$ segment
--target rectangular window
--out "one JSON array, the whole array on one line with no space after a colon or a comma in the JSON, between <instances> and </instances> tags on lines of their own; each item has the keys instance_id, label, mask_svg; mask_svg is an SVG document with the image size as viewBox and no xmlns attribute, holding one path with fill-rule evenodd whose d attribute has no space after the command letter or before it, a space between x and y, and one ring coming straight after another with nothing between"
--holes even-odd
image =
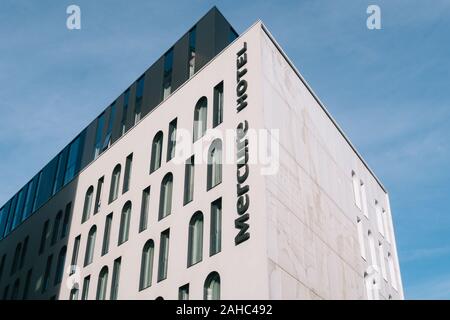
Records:
<instances>
[{"instance_id":1,"label":"rectangular window","mask_svg":"<svg viewBox=\"0 0 450 320\"><path fill-rule=\"evenodd\" d=\"M377 200L375 200L375 207L377 223L377 228L380 234L384 237L384 231L383 218L383 214L380 206Z\"/></svg>"},{"instance_id":2,"label":"rectangular window","mask_svg":"<svg viewBox=\"0 0 450 320\"><path fill-rule=\"evenodd\" d=\"M195 72L196 44L196 26L189 31L189 78L193 76Z\"/></svg>"},{"instance_id":3,"label":"rectangular window","mask_svg":"<svg viewBox=\"0 0 450 320\"><path fill-rule=\"evenodd\" d=\"M47 239L49 236L49 220L47 220L44 224L42 231L40 243L39 250L39 255L42 254L45 248Z\"/></svg>"},{"instance_id":4,"label":"rectangular window","mask_svg":"<svg viewBox=\"0 0 450 320\"><path fill-rule=\"evenodd\" d=\"M143 97L145 80L145 75L144 73L137 81L136 93L135 106L135 123L137 123L141 118Z\"/></svg>"},{"instance_id":5,"label":"rectangular window","mask_svg":"<svg viewBox=\"0 0 450 320\"><path fill-rule=\"evenodd\" d=\"M396 270L395 268L393 259L391 254L389 252L388 254L389 272L390 273L391 283L392 287L396 290L397 290L397 281Z\"/></svg>"},{"instance_id":6,"label":"rectangular window","mask_svg":"<svg viewBox=\"0 0 450 320\"><path fill-rule=\"evenodd\" d=\"M121 256L114 261L112 279L111 287L110 300L117 300L118 296L119 284L120 275L121 261Z\"/></svg>"},{"instance_id":7,"label":"rectangular window","mask_svg":"<svg viewBox=\"0 0 450 320\"><path fill-rule=\"evenodd\" d=\"M42 293L43 293L48 289L50 278L51 271L52 265L52 261L53 255L50 255L47 260L47 262L43 279L42 286Z\"/></svg>"},{"instance_id":8,"label":"rectangular window","mask_svg":"<svg viewBox=\"0 0 450 320\"><path fill-rule=\"evenodd\" d=\"M109 249L110 239L111 227L112 225L113 213L109 213L111 214L108 214L105 221L104 234L102 246L102 256L108 253Z\"/></svg>"},{"instance_id":9,"label":"rectangular window","mask_svg":"<svg viewBox=\"0 0 450 320\"><path fill-rule=\"evenodd\" d=\"M383 245L381 241L379 243L379 251L380 263L382 275L385 281L389 280L387 278L386 262L385 258Z\"/></svg>"},{"instance_id":10,"label":"rectangular window","mask_svg":"<svg viewBox=\"0 0 450 320\"><path fill-rule=\"evenodd\" d=\"M69 226L71 218L72 202L69 202L66 206L65 211L62 228L61 235L61 239L65 237L68 234Z\"/></svg>"},{"instance_id":11,"label":"rectangular window","mask_svg":"<svg viewBox=\"0 0 450 320\"><path fill-rule=\"evenodd\" d=\"M363 214L367 217L365 218L369 218L367 203L367 199L366 190L365 184L361 181L360 182L361 198Z\"/></svg>"},{"instance_id":12,"label":"rectangular window","mask_svg":"<svg viewBox=\"0 0 450 320\"><path fill-rule=\"evenodd\" d=\"M173 48L171 48L164 56L164 65L163 86L163 100L167 98L170 94L172 91L172 76L173 56Z\"/></svg>"},{"instance_id":13,"label":"rectangular window","mask_svg":"<svg viewBox=\"0 0 450 320\"><path fill-rule=\"evenodd\" d=\"M384 209L382 209L382 214L384 223L385 231L386 240L390 243L391 241L390 225L389 220L388 212Z\"/></svg>"},{"instance_id":14,"label":"rectangular window","mask_svg":"<svg viewBox=\"0 0 450 320\"><path fill-rule=\"evenodd\" d=\"M169 245L170 229L167 229L161 233L160 242L159 258L158 277L158 282L163 280L167 278L168 264L169 249Z\"/></svg>"},{"instance_id":15,"label":"rectangular window","mask_svg":"<svg viewBox=\"0 0 450 320\"><path fill-rule=\"evenodd\" d=\"M33 201L32 209L31 212L37 211L36 210L38 206L38 195L40 191L42 182L41 176L42 178L42 171L40 171L37 175L35 179L36 179L36 186L35 193Z\"/></svg>"},{"instance_id":16,"label":"rectangular window","mask_svg":"<svg viewBox=\"0 0 450 320\"><path fill-rule=\"evenodd\" d=\"M109 116L108 125L104 141L103 142L102 148L101 152L102 152L109 148L111 144L112 129L114 124L116 110L115 101L110 107L110 112Z\"/></svg>"},{"instance_id":17,"label":"rectangular window","mask_svg":"<svg viewBox=\"0 0 450 320\"><path fill-rule=\"evenodd\" d=\"M88 299L89 291L90 279L90 275L89 275L85 277L83 281L83 286L81 300L86 300Z\"/></svg>"},{"instance_id":18,"label":"rectangular window","mask_svg":"<svg viewBox=\"0 0 450 320\"><path fill-rule=\"evenodd\" d=\"M20 271L23 267L26 257L28 248L29 236L27 236L24 241L20 258L19 265L19 269Z\"/></svg>"},{"instance_id":19,"label":"rectangular window","mask_svg":"<svg viewBox=\"0 0 450 320\"><path fill-rule=\"evenodd\" d=\"M23 208L27 191L26 188L24 188L18 193L18 197L16 207L15 209L13 222L12 226L12 230L13 230L22 222Z\"/></svg>"},{"instance_id":20,"label":"rectangular window","mask_svg":"<svg viewBox=\"0 0 450 320\"><path fill-rule=\"evenodd\" d=\"M369 244L369 248L370 252L371 260L372 265L379 267L376 254L375 242L374 237L371 231L369 229L368 236Z\"/></svg>"},{"instance_id":21,"label":"rectangular window","mask_svg":"<svg viewBox=\"0 0 450 320\"><path fill-rule=\"evenodd\" d=\"M52 192L53 195L57 193L61 188L63 184L65 170L67 159L67 148L62 152L60 153L58 157L58 161L55 179Z\"/></svg>"},{"instance_id":22,"label":"rectangular window","mask_svg":"<svg viewBox=\"0 0 450 320\"><path fill-rule=\"evenodd\" d=\"M33 211L33 206L35 198L38 176L35 176L29 183L28 191L24 209L24 219L26 219L30 216ZM62 174L64 177L64 170Z\"/></svg>"},{"instance_id":23,"label":"rectangular window","mask_svg":"<svg viewBox=\"0 0 450 320\"><path fill-rule=\"evenodd\" d=\"M104 176L98 180L97 187L96 196L94 206L94 214L98 213L100 209L101 205L101 200L102 192L104 181Z\"/></svg>"},{"instance_id":24,"label":"rectangular window","mask_svg":"<svg viewBox=\"0 0 450 320\"><path fill-rule=\"evenodd\" d=\"M68 159L65 174L64 181L64 185L65 185L72 180L76 173L78 169L79 164L80 152L80 137L78 137L70 144Z\"/></svg>"},{"instance_id":25,"label":"rectangular window","mask_svg":"<svg viewBox=\"0 0 450 320\"><path fill-rule=\"evenodd\" d=\"M210 233L211 231L210 238L210 256L211 256L221 251L221 240L222 218L222 198L215 200L211 205L211 222Z\"/></svg>"},{"instance_id":26,"label":"rectangular window","mask_svg":"<svg viewBox=\"0 0 450 320\"><path fill-rule=\"evenodd\" d=\"M364 238L364 231L362 223L362 221L358 216L357 221L357 227L358 237L360 248L360 252L361 256L365 261L366 259L366 252Z\"/></svg>"},{"instance_id":27,"label":"rectangular window","mask_svg":"<svg viewBox=\"0 0 450 320\"><path fill-rule=\"evenodd\" d=\"M17 198L18 198L17 194L16 194L13 199L10 206L8 216L5 233L5 236L9 234L12 228L14 217L15 210L17 203Z\"/></svg>"},{"instance_id":28,"label":"rectangular window","mask_svg":"<svg viewBox=\"0 0 450 320\"><path fill-rule=\"evenodd\" d=\"M214 89L213 113L213 128L217 126L222 123L223 119L224 100L223 93L223 80L222 82L215 86Z\"/></svg>"},{"instance_id":29,"label":"rectangular window","mask_svg":"<svg viewBox=\"0 0 450 320\"><path fill-rule=\"evenodd\" d=\"M3 235L5 234L5 230L7 222L9 209L10 201L8 201L0 210L0 240L3 239Z\"/></svg>"},{"instance_id":30,"label":"rectangular window","mask_svg":"<svg viewBox=\"0 0 450 320\"><path fill-rule=\"evenodd\" d=\"M170 161L175 155L176 142L177 118L176 118L170 122L169 125L169 136L168 140L167 157L167 161Z\"/></svg>"},{"instance_id":31,"label":"rectangular window","mask_svg":"<svg viewBox=\"0 0 450 320\"><path fill-rule=\"evenodd\" d=\"M189 300L189 284L187 284L179 288L179 294L178 299L181 300Z\"/></svg>"},{"instance_id":32,"label":"rectangular window","mask_svg":"<svg viewBox=\"0 0 450 320\"><path fill-rule=\"evenodd\" d=\"M141 210L140 217L139 232L141 232L147 229L148 223L148 219L150 200L150 186L143 190L142 195Z\"/></svg>"},{"instance_id":33,"label":"rectangular window","mask_svg":"<svg viewBox=\"0 0 450 320\"><path fill-rule=\"evenodd\" d=\"M28 270L26 278L24 287L22 300L27 300L28 298L29 291L32 275L32 269Z\"/></svg>"},{"instance_id":34,"label":"rectangular window","mask_svg":"<svg viewBox=\"0 0 450 320\"><path fill-rule=\"evenodd\" d=\"M194 190L194 182L195 166L194 161L195 163L194 155L193 155L186 161L185 168L185 173L184 194L184 205L185 205L193 200Z\"/></svg>"},{"instance_id":35,"label":"rectangular window","mask_svg":"<svg viewBox=\"0 0 450 320\"><path fill-rule=\"evenodd\" d=\"M79 251L81 238L81 235L79 235L75 238L74 242L71 260L70 275L74 274L76 271L78 260Z\"/></svg>"},{"instance_id":36,"label":"rectangular window","mask_svg":"<svg viewBox=\"0 0 450 320\"><path fill-rule=\"evenodd\" d=\"M124 177L122 194L123 193L125 193L129 190L130 186L130 183L132 171L133 153L131 153L131 154L127 156L126 160Z\"/></svg>"},{"instance_id":37,"label":"rectangular window","mask_svg":"<svg viewBox=\"0 0 450 320\"><path fill-rule=\"evenodd\" d=\"M97 124L95 140L94 159L95 159L99 156L102 151L103 139L102 141L103 135L103 130L105 119L105 114L103 113L98 117L97 122Z\"/></svg>"},{"instance_id":38,"label":"rectangular window","mask_svg":"<svg viewBox=\"0 0 450 320\"><path fill-rule=\"evenodd\" d=\"M121 122L121 131L122 135L126 133L127 129L127 118L129 101L129 97L130 89L127 89L124 94L124 101L122 117Z\"/></svg>"},{"instance_id":39,"label":"rectangular window","mask_svg":"<svg viewBox=\"0 0 450 320\"><path fill-rule=\"evenodd\" d=\"M5 266L6 258L6 254L3 254L2 259L0 261L0 283L2 278L2 277Z\"/></svg>"},{"instance_id":40,"label":"rectangular window","mask_svg":"<svg viewBox=\"0 0 450 320\"><path fill-rule=\"evenodd\" d=\"M361 203L360 184L356 175L353 171L352 174L352 179L355 202L355 205L361 210L362 208Z\"/></svg>"}]
</instances>

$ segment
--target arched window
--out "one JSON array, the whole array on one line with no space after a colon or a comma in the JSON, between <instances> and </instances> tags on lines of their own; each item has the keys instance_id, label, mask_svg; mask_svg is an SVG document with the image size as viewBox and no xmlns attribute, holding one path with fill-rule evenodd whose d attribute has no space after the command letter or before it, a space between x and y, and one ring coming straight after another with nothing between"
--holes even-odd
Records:
<instances>
[{"instance_id":1,"label":"arched window","mask_svg":"<svg viewBox=\"0 0 450 320\"><path fill-rule=\"evenodd\" d=\"M83 209L82 222L83 223L89 219L91 211L93 198L94 189L93 186L90 186L87 191L85 196L85 200Z\"/></svg>"},{"instance_id":2,"label":"arched window","mask_svg":"<svg viewBox=\"0 0 450 320\"><path fill-rule=\"evenodd\" d=\"M121 170L121 166L119 163L114 169L112 174L111 181L110 192L109 199L109 203L110 203L117 199L119 193L119 189Z\"/></svg>"},{"instance_id":3,"label":"arched window","mask_svg":"<svg viewBox=\"0 0 450 320\"><path fill-rule=\"evenodd\" d=\"M167 216L171 213L172 201L173 178L173 177L172 173L167 173L164 177L161 183L160 194L159 220L160 220Z\"/></svg>"},{"instance_id":4,"label":"arched window","mask_svg":"<svg viewBox=\"0 0 450 320\"><path fill-rule=\"evenodd\" d=\"M84 266L86 266L93 262L93 258L95 245L96 235L96 231L97 229L95 225L90 229L90 230L88 235L86 247L85 257Z\"/></svg>"},{"instance_id":5,"label":"arched window","mask_svg":"<svg viewBox=\"0 0 450 320\"><path fill-rule=\"evenodd\" d=\"M119 236L118 241L118 245L120 245L128 240L129 234L129 227L130 223L131 213L132 206L131 201L127 201L124 206L122 210L120 222Z\"/></svg>"},{"instance_id":6,"label":"arched window","mask_svg":"<svg viewBox=\"0 0 450 320\"><path fill-rule=\"evenodd\" d=\"M107 285L108 277L108 267L106 266L104 266L101 270L99 274L97 289L97 293L96 298L98 300L105 300L106 298Z\"/></svg>"},{"instance_id":7,"label":"arched window","mask_svg":"<svg viewBox=\"0 0 450 320\"><path fill-rule=\"evenodd\" d=\"M216 139L212 142L208 151L207 176L207 186L208 190L212 188L221 183L222 179L222 142L220 139Z\"/></svg>"},{"instance_id":8,"label":"arched window","mask_svg":"<svg viewBox=\"0 0 450 320\"><path fill-rule=\"evenodd\" d=\"M159 131L155 136L152 143L152 151L151 155L150 174L159 168L160 168L161 164L162 155L163 139L163 135L162 131Z\"/></svg>"},{"instance_id":9,"label":"arched window","mask_svg":"<svg viewBox=\"0 0 450 320\"><path fill-rule=\"evenodd\" d=\"M55 219L52 232L52 238L51 243L52 245L55 244L58 239L60 224L61 226L62 216L62 211L59 211L56 216Z\"/></svg>"},{"instance_id":10,"label":"arched window","mask_svg":"<svg viewBox=\"0 0 450 320\"><path fill-rule=\"evenodd\" d=\"M141 267L140 276L140 290L142 290L150 286L151 286L152 278L153 265L154 251L154 241L150 239L145 244L142 251Z\"/></svg>"},{"instance_id":11,"label":"arched window","mask_svg":"<svg viewBox=\"0 0 450 320\"><path fill-rule=\"evenodd\" d=\"M161 296L157 296L159 297L155 298L155 300L163 300L165 299Z\"/></svg>"},{"instance_id":12,"label":"arched window","mask_svg":"<svg viewBox=\"0 0 450 320\"><path fill-rule=\"evenodd\" d=\"M192 216L189 225L189 229L188 252L188 267L197 263L202 260L203 245L203 216L202 212L198 211Z\"/></svg>"},{"instance_id":13,"label":"arched window","mask_svg":"<svg viewBox=\"0 0 450 320\"><path fill-rule=\"evenodd\" d=\"M208 275L208 276L205 281L204 288L204 300L220 300L220 277L218 273L217 272L213 272Z\"/></svg>"},{"instance_id":14,"label":"arched window","mask_svg":"<svg viewBox=\"0 0 450 320\"><path fill-rule=\"evenodd\" d=\"M78 300L78 295L79 291L78 286L76 283L73 288L72 288L70 292L70 296L69 299L72 300Z\"/></svg>"},{"instance_id":15,"label":"arched window","mask_svg":"<svg viewBox=\"0 0 450 320\"><path fill-rule=\"evenodd\" d=\"M198 101L195 107L194 112L193 134L193 141L195 142L205 134L207 125L207 98L205 97L201 97Z\"/></svg>"},{"instance_id":16,"label":"arched window","mask_svg":"<svg viewBox=\"0 0 450 320\"><path fill-rule=\"evenodd\" d=\"M65 246L63 247L62 247L59 253L57 263L56 269L55 278L54 284L56 285L60 283L61 283L63 277L64 271L64 266L66 257L67 247Z\"/></svg>"}]
</instances>

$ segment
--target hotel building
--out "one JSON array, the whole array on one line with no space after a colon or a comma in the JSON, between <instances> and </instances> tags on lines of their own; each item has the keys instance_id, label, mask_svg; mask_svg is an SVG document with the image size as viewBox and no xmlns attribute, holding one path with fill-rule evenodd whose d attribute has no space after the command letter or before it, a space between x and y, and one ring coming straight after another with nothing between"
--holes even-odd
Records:
<instances>
[{"instance_id":1,"label":"hotel building","mask_svg":"<svg viewBox=\"0 0 450 320\"><path fill-rule=\"evenodd\" d=\"M219 11L214 7L152 65L15 195L0 208L0 299L350 299L404 299L388 193L264 25L260 20L239 36Z\"/></svg>"}]
</instances>

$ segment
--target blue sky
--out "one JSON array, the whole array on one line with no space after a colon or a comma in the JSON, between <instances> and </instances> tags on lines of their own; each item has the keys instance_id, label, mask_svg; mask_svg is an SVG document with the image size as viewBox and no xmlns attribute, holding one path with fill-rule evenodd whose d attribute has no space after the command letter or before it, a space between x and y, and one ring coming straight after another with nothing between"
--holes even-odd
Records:
<instances>
[{"instance_id":1,"label":"blue sky","mask_svg":"<svg viewBox=\"0 0 450 320\"><path fill-rule=\"evenodd\" d=\"M450 2L446 0L421 1L417 0L378 0L228 1L70 0L2 0L0 14L0 104L2 124L0 130L0 203L4 203L96 116L125 89L201 16L215 4L240 33L258 19L263 21L389 190L395 226L406 298L450 299L450 80ZM77 31L66 30L66 7L71 4L80 5L82 14L82 29ZM369 4L378 4L381 9L382 29L371 31L366 28L366 9Z\"/></svg>"}]
</instances>

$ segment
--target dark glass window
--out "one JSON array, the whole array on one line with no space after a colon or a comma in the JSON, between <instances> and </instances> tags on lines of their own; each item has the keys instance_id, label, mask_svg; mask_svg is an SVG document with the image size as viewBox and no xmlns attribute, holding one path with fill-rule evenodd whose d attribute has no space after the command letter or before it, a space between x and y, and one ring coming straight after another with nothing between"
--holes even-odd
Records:
<instances>
[{"instance_id":1,"label":"dark glass window","mask_svg":"<svg viewBox=\"0 0 450 320\"><path fill-rule=\"evenodd\" d=\"M59 211L56 216L55 219L53 226L51 242L52 246L53 245L57 242L59 235L59 231L62 220L62 211Z\"/></svg>"},{"instance_id":2,"label":"dark glass window","mask_svg":"<svg viewBox=\"0 0 450 320\"><path fill-rule=\"evenodd\" d=\"M142 194L141 211L139 228L139 232L141 232L147 229L148 223L148 217L150 201L150 186L143 190Z\"/></svg>"},{"instance_id":3,"label":"dark glass window","mask_svg":"<svg viewBox=\"0 0 450 320\"><path fill-rule=\"evenodd\" d=\"M177 118L176 118L169 123L169 125L168 147L167 150L167 161L170 161L175 155L177 127Z\"/></svg>"},{"instance_id":4,"label":"dark glass window","mask_svg":"<svg viewBox=\"0 0 450 320\"><path fill-rule=\"evenodd\" d=\"M173 56L173 48L172 48L165 54L164 59L164 67L163 88L163 100L167 98L167 97L172 91L172 76Z\"/></svg>"},{"instance_id":5,"label":"dark glass window","mask_svg":"<svg viewBox=\"0 0 450 320\"><path fill-rule=\"evenodd\" d=\"M152 142L152 152L151 156L150 173L151 173L158 169L161 165L162 152L163 142L163 135L162 131L159 131L155 136Z\"/></svg>"},{"instance_id":6,"label":"dark glass window","mask_svg":"<svg viewBox=\"0 0 450 320\"><path fill-rule=\"evenodd\" d=\"M141 118L142 107L143 97L145 82L145 75L143 75L138 79L137 84L136 90L135 109L135 123L137 123Z\"/></svg>"},{"instance_id":7,"label":"dark glass window","mask_svg":"<svg viewBox=\"0 0 450 320\"><path fill-rule=\"evenodd\" d=\"M196 27L194 27L194 28L190 30L189 35L189 79L195 73L195 69L196 51Z\"/></svg>"},{"instance_id":8,"label":"dark glass window","mask_svg":"<svg viewBox=\"0 0 450 320\"><path fill-rule=\"evenodd\" d=\"M132 171L133 155L133 153L131 153L131 154L127 156L126 160L123 185L122 193L126 193L129 189L130 187L130 183Z\"/></svg>"},{"instance_id":9,"label":"dark glass window","mask_svg":"<svg viewBox=\"0 0 450 320\"><path fill-rule=\"evenodd\" d=\"M23 208L26 196L26 193L27 191L25 186L18 194L18 198L14 214L12 229L13 230L19 225L22 220L23 210Z\"/></svg>"},{"instance_id":10,"label":"dark glass window","mask_svg":"<svg viewBox=\"0 0 450 320\"><path fill-rule=\"evenodd\" d=\"M106 218L105 223L103 240L102 247L102 256L108 253L109 249L110 242L111 226L112 228L113 213L110 213Z\"/></svg>"},{"instance_id":11,"label":"dark glass window","mask_svg":"<svg viewBox=\"0 0 450 320\"><path fill-rule=\"evenodd\" d=\"M105 121L105 114L103 113L98 117L97 122L96 135L95 140L94 159L96 159L100 154L102 150L103 141L102 140L104 123Z\"/></svg>"},{"instance_id":12,"label":"dark glass window","mask_svg":"<svg viewBox=\"0 0 450 320\"><path fill-rule=\"evenodd\" d=\"M53 255L50 255L47 260L47 262L44 275L41 290L42 288L42 293L43 293L48 289L49 285L51 271L52 267L52 263Z\"/></svg>"},{"instance_id":13,"label":"dark glass window","mask_svg":"<svg viewBox=\"0 0 450 320\"><path fill-rule=\"evenodd\" d=\"M114 261L113 268L112 279L110 296L110 300L117 300L118 296L120 274L121 264L121 256Z\"/></svg>"},{"instance_id":14,"label":"dark glass window","mask_svg":"<svg viewBox=\"0 0 450 320\"><path fill-rule=\"evenodd\" d=\"M214 89L214 95L213 116L213 127L215 127L221 123L222 123L223 119L224 100L223 85L223 80L222 82L215 86Z\"/></svg>"},{"instance_id":15,"label":"dark glass window","mask_svg":"<svg viewBox=\"0 0 450 320\"><path fill-rule=\"evenodd\" d=\"M124 94L124 101L122 117L121 122L121 132L123 136L127 130L127 116L128 112L129 100L130 89L127 89Z\"/></svg>"},{"instance_id":16,"label":"dark glass window","mask_svg":"<svg viewBox=\"0 0 450 320\"><path fill-rule=\"evenodd\" d=\"M94 206L94 214L98 213L100 209L101 205L101 200L102 192L104 181L104 176L98 180L97 186L96 195Z\"/></svg>"},{"instance_id":17,"label":"dark glass window","mask_svg":"<svg viewBox=\"0 0 450 320\"><path fill-rule=\"evenodd\" d=\"M24 220L28 218L31 214L32 213L33 205L35 197L37 182L38 176L35 176L29 183L28 188L27 195L24 208Z\"/></svg>"},{"instance_id":18,"label":"dark glass window","mask_svg":"<svg viewBox=\"0 0 450 320\"><path fill-rule=\"evenodd\" d=\"M39 254L42 254L45 248L47 239L48 237L49 229L49 225L50 221L48 220L46 220L43 227L41 237L39 249Z\"/></svg>"},{"instance_id":19,"label":"dark glass window","mask_svg":"<svg viewBox=\"0 0 450 320\"><path fill-rule=\"evenodd\" d=\"M185 205L193 200L194 190L194 184L195 164L194 165L195 160L194 155L193 155L186 162L185 167L185 171L184 192L184 205Z\"/></svg>"},{"instance_id":20,"label":"dark glass window","mask_svg":"<svg viewBox=\"0 0 450 320\"><path fill-rule=\"evenodd\" d=\"M114 123L116 111L115 101L110 107L110 112L109 116L108 125L101 152L109 148L111 144L111 140L112 130Z\"/></svg>"},{"instance_id":21,"label":"dark glass window","mask_svg":"<svg viewBox=\"0 0 450 320\"><path fill-rule=\"evenodd\" d=\"M54 282L55 285L61 283L64 273L64 267L66 256L67 249L65 245L60 251L58 257Z\"/></svg>"},{"instance_id":22,"label":"dark glass window","mask_svg":"<svg viewBox=\"0 0 450 320\"><path fill-rule=\"evenodd\" d=\"M71 144L69 150L68 162L67 163L64 181L64 185L71 181L77 172L79 167L80 149L80 137L77 137Z\"/></svg>"},{"instance_id":23,"label":"dark glass window","mask_svg":"<svg viewBox=\"0 0 450 320\"><path fill-rule=\"evenodd\" d=\"M161 233L160 244L159 258L158 275L158 281L161 281L167 278L168 265L169 249L169 244L170 230L168 229Z\"/></svg>"},{"instance_id":24,"label":"dark glass window","mask_svg":"<svg viewBox=\"0 0 450 320\"><path fill-rule=\"evenodd\" d=\"M222 216L222 198L219 198L211 204L210 239L210 256L211 256L221 251Z\"/></svg>"},{"instance_id":25,"label":"dark glass window","mask_svg":"<svg viewBox=\"0 0 450 320\"><path fill-rule=\"evenodd\" d=\"M71 215L72 204L70 201L66 206L65 211L63 223L61 233L61 239L65 237L66 236L68 232Z\"/></svg>"}]
</instances>

